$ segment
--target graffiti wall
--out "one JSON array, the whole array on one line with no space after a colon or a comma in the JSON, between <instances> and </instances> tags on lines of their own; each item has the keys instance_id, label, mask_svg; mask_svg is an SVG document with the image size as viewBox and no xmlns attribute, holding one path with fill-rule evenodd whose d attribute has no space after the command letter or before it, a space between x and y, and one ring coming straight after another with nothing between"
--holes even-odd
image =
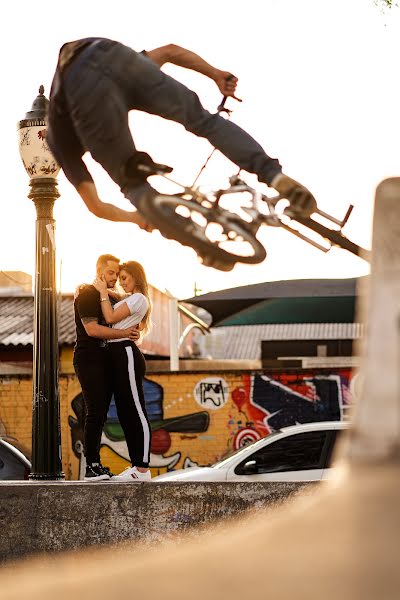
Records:
<instances>
[{"instance_id":1,"label":"graffiti wall","mask_svg":"<svg viewBox=\"0 0 400 600\"><path fill-rule=\"evenodd\" d=\"M305 422L347 419L352 402L350 368L332 372L325 370L278 372L167 373L151 374L146 378L144 387L147 409L152 429L151 460L150 466L154 475L171 470L197 465L209 465L225 455L282 427ZM79 479L84 471L83 449L83 425L84 403L78 381L74 375L60 377L63 459L65 472L69 479ZM14 380L4 386L0 384L0 422L9 435L27 440L30 423L31 399L28 392L31 388L31 382ZM101 459L114 472L119 472L129 465L124 435L118 420L114 401L112 401L102 436ZM20 400L17 405L11 398L18 389Z\"/></svg>"}]
</instances>

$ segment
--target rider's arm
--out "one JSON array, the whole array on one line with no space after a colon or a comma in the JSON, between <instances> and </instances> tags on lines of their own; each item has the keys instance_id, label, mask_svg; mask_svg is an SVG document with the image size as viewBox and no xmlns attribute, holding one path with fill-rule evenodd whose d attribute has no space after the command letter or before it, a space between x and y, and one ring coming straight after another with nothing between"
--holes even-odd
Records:
<instances>
[{"instance_id":1,"label":"rider's arm","mask_svg":"<svg viewBox=\"0 0 400 600\"><path fill-rule=\"evenodd\" d=\"M191 51L174 44L169 44L146 52L147 56L160 67L166 63L170 63L196 71L214 80L224 95L234 96L236 85L238 80L230 72L217 69L208 63L198 55Z\"/></svg>"},{"instance_id":2,"label":"rider's arm","mask_svg":"<svg viewBox=\"0 0 400 600\"><path fill-rule=\"evenodd\" d=\"M111 204L103 202L99 197L94 182L87 181L83 181L78 184L76 189L89 210L91 212L97 217L116 222L132 222L143 228L146 228L146 224L144 220L138 212L129 212L121 209Z\"/></svg>"}]
</instances>

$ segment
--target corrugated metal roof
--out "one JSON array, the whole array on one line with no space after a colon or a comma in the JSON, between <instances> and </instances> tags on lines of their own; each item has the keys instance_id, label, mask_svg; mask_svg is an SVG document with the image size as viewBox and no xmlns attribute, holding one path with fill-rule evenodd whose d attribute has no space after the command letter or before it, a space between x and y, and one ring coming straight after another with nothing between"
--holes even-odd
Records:
<instances>
[{"instance_id":1,"label":"corrugated metal roof","mask_svg":"<svg viewBox=\"0 0 400 600\"><path fill-rule=\"evenodd\" d=\"M32 295L8 296L0 296L0 346L6 346L10 349L17 346L27 346L33 345L34 300ZM153 306L152 318L154 326L141 345L141 350L149 355L169 356L169 320L168 316L169 304L168 296L156 288L150 285L150 290ZM58 315L59 345L73 345L75 341L75 324L72 294L65 294L58 298ZM184 329L191 319L190 314L180 315L181 328Z\"/></svg>"},{"instance_id":2,"label":"corrugated metal roof","mask_svg":"<svg viewBox=\"0 0 400 600\"><path fill-rule=\"evenodd\" d=\"M30 294L29 296L11 296L0 297L0 345L10 346L27 345L33 345L33 315L34 307L33 298ZM75 330L73 304L73 295L63 295L59 300L59 340L60 344L73 344L75 339Z\"/></svg>"},{"instance_id":3,"label":"corrugated metal roof","mask_svg":"<svg viewBox=\"0 0 400 600\"><path fill-rule=\"evenodd\" d=\"M293 340L324 340L357 339L361 338L363 333L363 325L359 323L299 323L297 324L279 324L232 326L212 328L212 333L204 338L205 353L216 359L244 359L259 360L261 356L261 341Z\"/></svg>"}]
</instances>

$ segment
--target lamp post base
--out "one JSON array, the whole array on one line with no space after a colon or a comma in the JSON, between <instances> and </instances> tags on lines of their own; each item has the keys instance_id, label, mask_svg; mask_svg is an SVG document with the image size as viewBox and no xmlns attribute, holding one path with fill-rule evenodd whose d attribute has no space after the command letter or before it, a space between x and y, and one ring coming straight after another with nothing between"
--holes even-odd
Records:
<instances>
[{"instance_id":1,"label":"lamp post base","mask_svg":"<svg viewBox=\"0 0 400 600\"><path fill-rule=\"evenodd\" d=\"M62 472L56 472L58 473L50 474L44 474L30 473L29 477L29 481L37 481L41 482L48 481L64 481L65 479L65 474Z\"/></svg>"}]
</instances>

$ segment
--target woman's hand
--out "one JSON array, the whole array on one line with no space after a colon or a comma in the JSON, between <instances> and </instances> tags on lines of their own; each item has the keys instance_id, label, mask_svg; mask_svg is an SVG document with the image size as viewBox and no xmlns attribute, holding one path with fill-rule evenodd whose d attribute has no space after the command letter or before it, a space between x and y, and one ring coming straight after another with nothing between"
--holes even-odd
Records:
<instances>
[{"instance_id":1,"label":"woman's hand","mask_svg":"<svg viewBox=\"0 0 400 600\"><path fill-rule=\"evenodd\" d=\"M94 280L93 285L97 291L101 294L108 294L107 290L107 286L105 281L101 278L98 277Z\"/></svg>"}]
</instances>

